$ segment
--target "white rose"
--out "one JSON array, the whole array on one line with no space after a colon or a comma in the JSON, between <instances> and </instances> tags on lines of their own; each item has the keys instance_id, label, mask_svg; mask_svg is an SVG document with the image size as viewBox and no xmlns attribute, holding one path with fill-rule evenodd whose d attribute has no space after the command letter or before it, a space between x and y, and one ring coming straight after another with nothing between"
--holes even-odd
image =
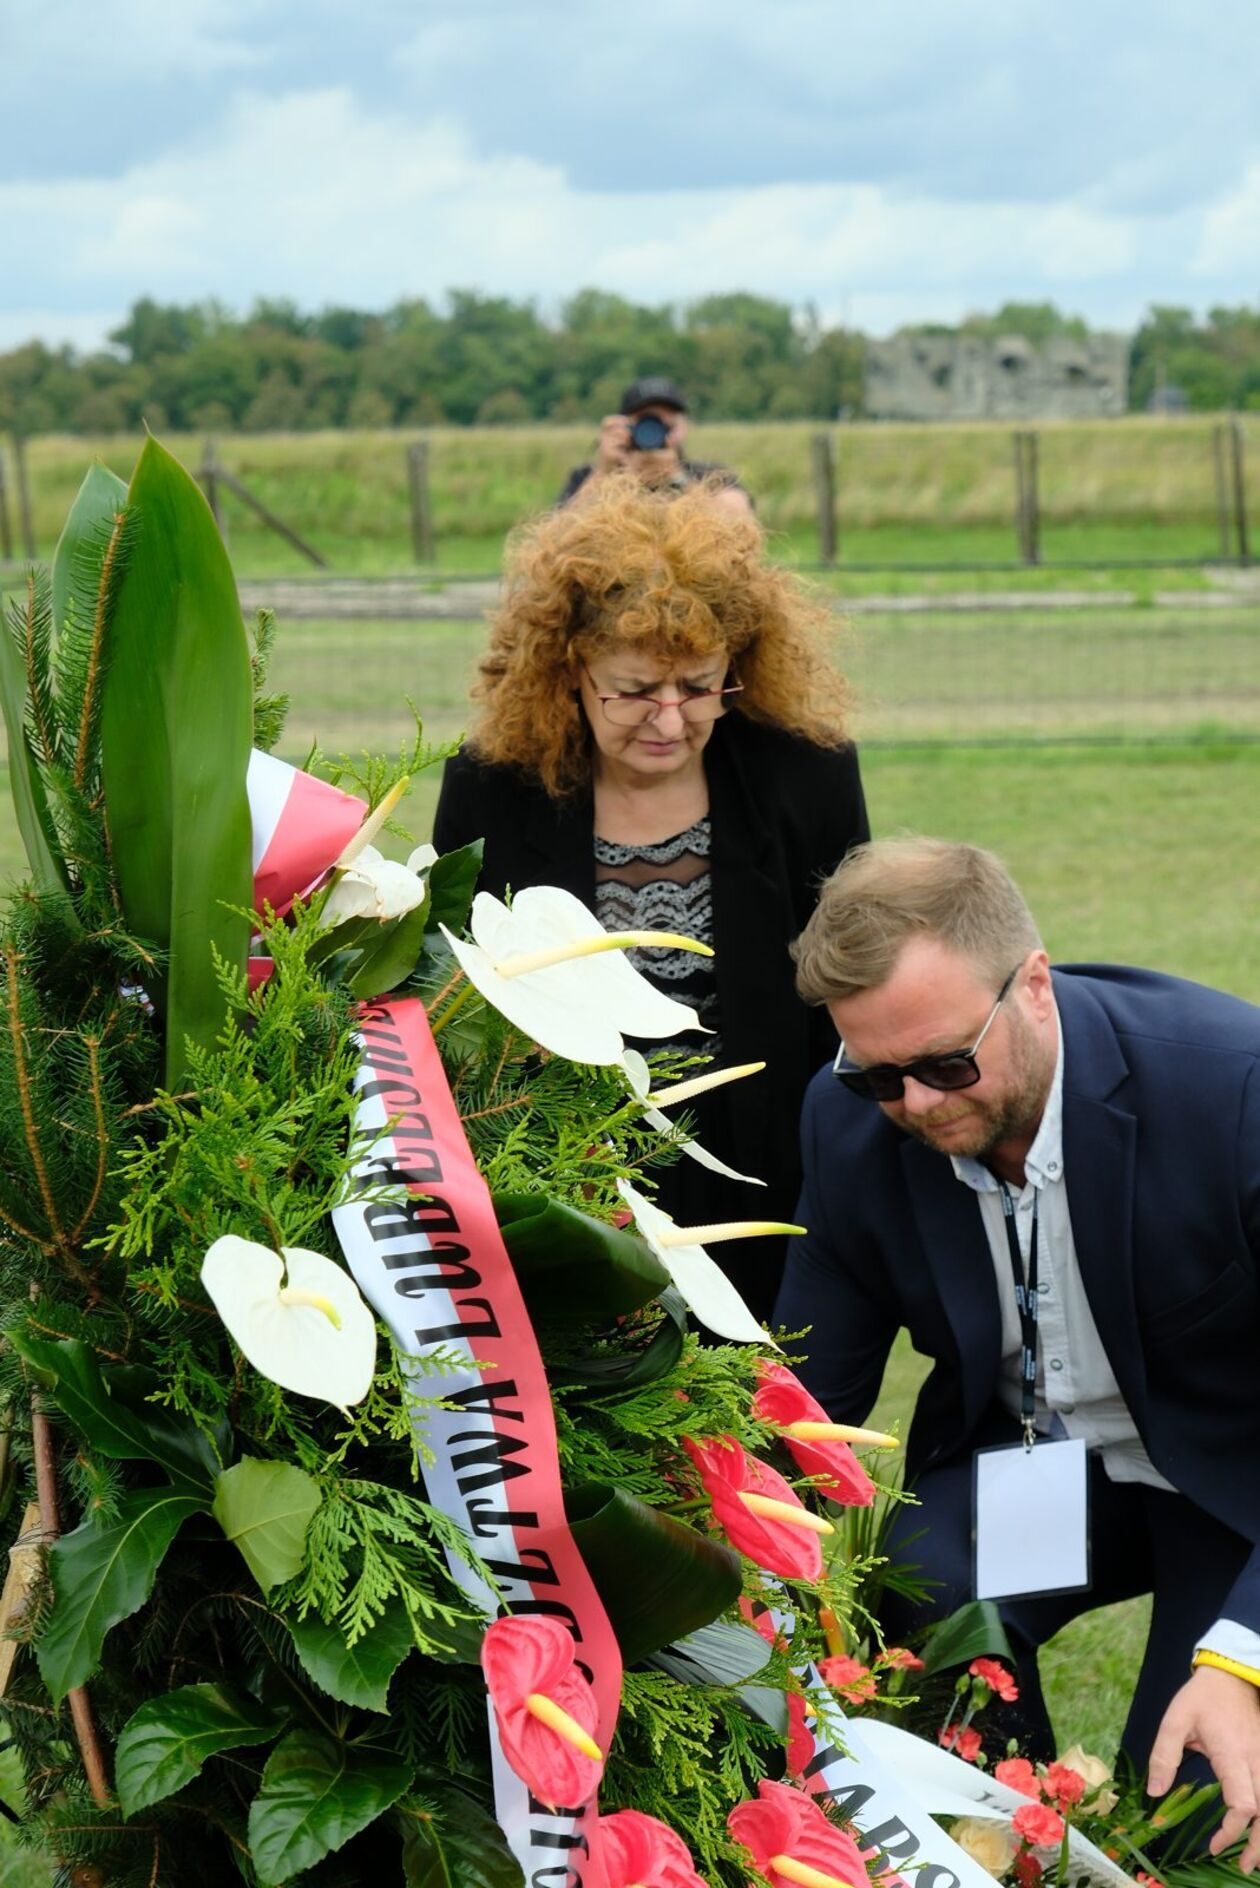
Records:
<instances>
[{"instance_id":1,"label":"white rose","mask_svg":"<svg viewBox=\"0 0 1260 1888\"><path fill-rule=\"evenodd\" d=\"M968 1817L955 1821L950 1831L953 1840L982 1868L997 1879L1001 1879L1010 1867L1018 1847L1008 1825L1000 1821L986 1818Z\"/></svg>"},{"instance_id":2,"label":"white rose","mask_svg":"<svg viewBox=\"0 0 1260 1888\"><path fill-rule=\"evenodd\" d=\"M1113 1771L1101 1758L1088 1752L1078 1743L1059 1756L1058 1761L1081 1775L1086 1785L1086 1793L1080 1807L1089 1813L1104 1815L1109 1813L1119 1799L1116 1790L1106 1787L1113 1782Z\"/></svg>"}]
</instances>

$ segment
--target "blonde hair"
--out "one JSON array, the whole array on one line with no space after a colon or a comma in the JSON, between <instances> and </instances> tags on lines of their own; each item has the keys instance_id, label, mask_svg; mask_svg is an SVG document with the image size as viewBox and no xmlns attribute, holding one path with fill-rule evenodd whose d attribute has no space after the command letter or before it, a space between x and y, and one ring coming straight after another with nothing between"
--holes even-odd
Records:
<instances>
[{"instance_id":1,"label":"blonde hair","mask_svg":"<svg viewBox=\"0 0 1260 1888\"><path fill-rule=\"evenodd\" d=\"M892 973L904 946L916 935L935 938L969 960L995 984L1041 942L1033 916L1002 862L993 853L973 846L925 837L876 840L853 848L825 882L811 918L792 948L798 992L805 1002L818 1005L884 984Z\"/></svg>"},{"instance_id":2,"label":"blonde hair","mask_svg":"<svg viewBox=\"0 0 1260 1888\"><path fill-rule=\"evenodd\" d=\"M531 772L555 798L580 788L590 779L590 735L576 691L578 666L615 645L637 647L674 662L722 652L731 660L742 688L737 711L829 747L845 741L850 688L827 654L838 627L833 612L807 594L795 578L766 561L758 525L714 506L712 486L700 485L678 494L648 489L629 476L615 476L586 504L563 508L524 527L510 541L503 600L491 619L491 635L471 696L481 709L469 742L479 757Z\"/></svg>"}]
</instances>

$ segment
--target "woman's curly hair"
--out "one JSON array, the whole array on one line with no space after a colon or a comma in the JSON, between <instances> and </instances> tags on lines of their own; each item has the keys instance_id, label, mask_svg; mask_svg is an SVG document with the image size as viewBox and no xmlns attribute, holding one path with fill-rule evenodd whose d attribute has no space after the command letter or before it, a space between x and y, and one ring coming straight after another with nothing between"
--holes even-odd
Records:
<instances>
[{"instance_id":1,"label":"woman's curly hair","mask_svg":"<svg viewBox=\"0 0 1260 1888\"><path fill-rule=\"evenodd\" d=\"M579 665L615 645L638 645L675 662L724 651L744 688L735 711L830 747L845 741L850 688L826 653L837 627L834 613L809 597L797 580L765 559L759 527L712 504L712 491L700 485L679 494L651 490L630 477L616 477L596 498L555 511L520 529L509 543L503 599L491 619L491 638L471 694L481 711L469 741L479 759L520 767L556 798L579 789L590 780L591 741L577 691Z\"/></svg>"}]
</instances>

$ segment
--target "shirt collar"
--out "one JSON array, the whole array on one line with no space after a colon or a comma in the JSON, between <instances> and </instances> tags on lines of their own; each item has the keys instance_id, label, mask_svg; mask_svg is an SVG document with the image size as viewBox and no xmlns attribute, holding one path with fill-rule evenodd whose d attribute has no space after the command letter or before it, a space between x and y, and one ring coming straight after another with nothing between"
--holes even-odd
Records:
<instances>
[{"instance_id":1,"label":"shirt collar","mask_svg":"<svg viewBox=\"0 0 1260 1888\"><path fill-rule=\"evenodd\" d=\"M1064 1178L1062 1136L1062 1100L1064 1069L1064 1035L1056 1004L1057 1049L1054 1076L1039 1128L1025 1160L1026 1183L1040 1189L1060 1181ZM979 1193L998 1191L998 1181L983 1163L971 1157L950 1156L955 1177Z\"/></svg>"}]
</instances>

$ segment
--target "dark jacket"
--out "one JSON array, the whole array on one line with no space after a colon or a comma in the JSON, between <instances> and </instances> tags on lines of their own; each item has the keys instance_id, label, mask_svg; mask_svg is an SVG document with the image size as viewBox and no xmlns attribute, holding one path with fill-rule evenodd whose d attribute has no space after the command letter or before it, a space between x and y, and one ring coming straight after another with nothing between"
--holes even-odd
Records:
<instances>
[{"instance_id":1,"label":"dark jacket","mask_svg":"<svg viewBox=\"0 0 1260 1888\"><path fill-rule=\"evenodd\" d=\"M818 886L851 845L870 837L856 753L852 746L833 751L751 721L737 711L717 723L704 753L712 826L711 861L716 985L724 1065L765 1059L766 1071L704 1097L694 1110L699 1140L740 1171L766 1179L764 1191L726 1181L685 1159L662 1176L661 1202L684 1223L751 1217L791 1218L799 1185L798 1113L809 1076L834 1052L834 1032L824 1012L810 1010L796 997L787 945L801 931L813 908ZM497 895L542 883L562 886L594 908L593 802L589 792L558 802L516 769L479 763L465 750L447 763L434 826L434 843L441 852L482 836L486 843L480 886ZM760 1316L770 1315L782 1261L781 1250L765 1239L713 1248Z\"/></svg>"},{"instance_id":2,"label":"dark jacket","mask_svg":"<svg viewBox=\"0 0 1260 1888\"><path fill-rule=\"evenodd\" d=\"M1084 1287L1113 1372L1153 1464L1174 1487L1257 1548L1221 1613L1260 1631L1260 1008L1170 976L1116 966L1064 966L1053 974L1064 1038L1064 1165L1073 1232ZM907 1448L908 1474L962 1450L997 1393L1001 1316L995 1276L975 1194L955 1178L948 1157L903 1134L875 1108L821 1072L809 1089L803 1119L804 1185L800 1216L810 1233L792 1243L776 1316L791 1329L812 1325L802 1375L836 1420L862 1422L873 1406L893 1337L902 1326L935 1367L920 1393Z\"/></svg>"}]
</instances>

